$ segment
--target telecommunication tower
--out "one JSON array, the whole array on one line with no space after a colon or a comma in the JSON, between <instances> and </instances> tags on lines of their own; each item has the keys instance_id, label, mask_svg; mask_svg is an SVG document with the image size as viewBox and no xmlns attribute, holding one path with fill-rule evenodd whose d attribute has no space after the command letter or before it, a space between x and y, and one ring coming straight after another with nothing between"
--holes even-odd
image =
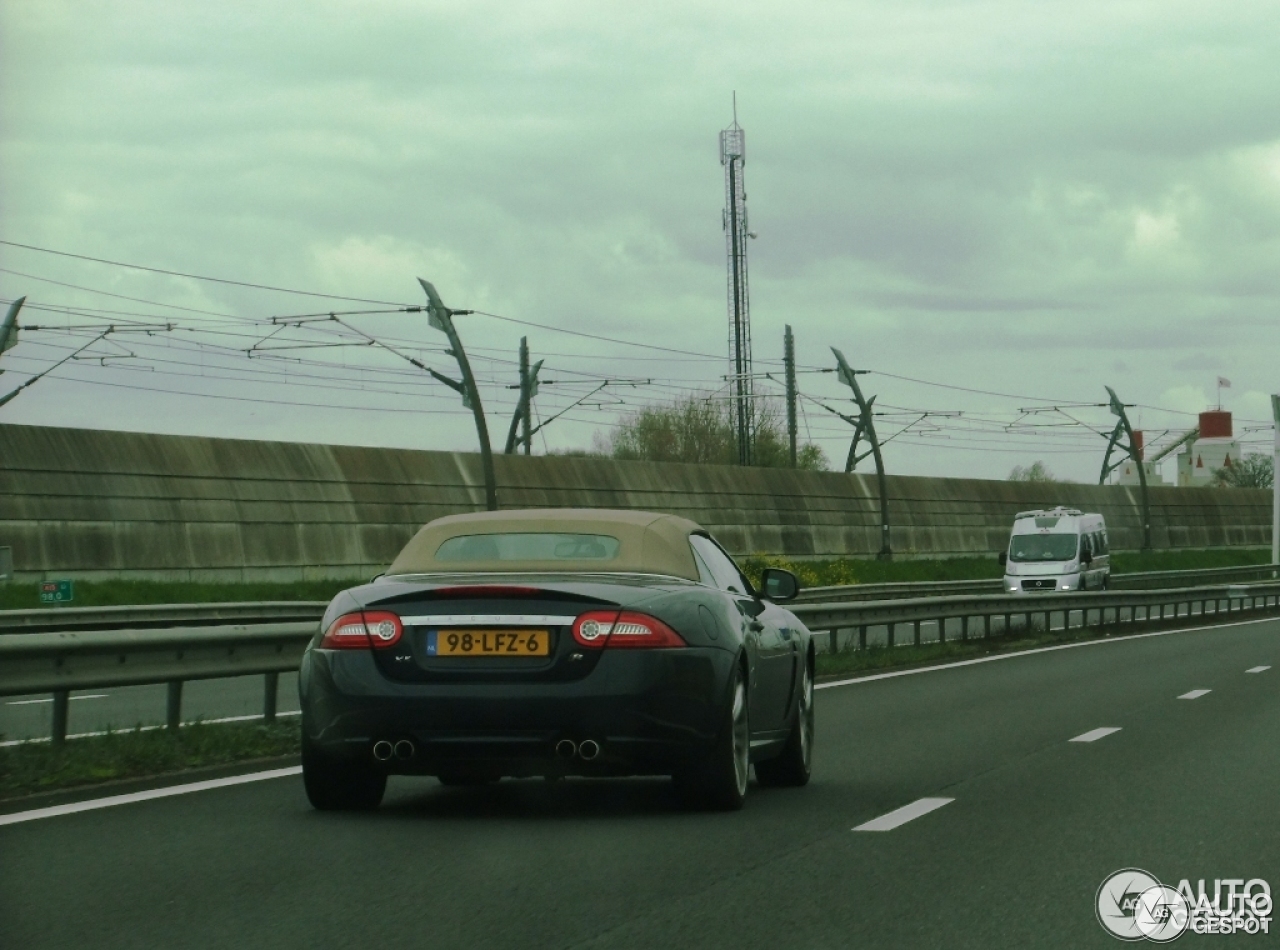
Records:
<instances>
[{"instance_id":1,"label":"telecommunication tower","mask_svg":"<svg viewBox=\"0 0 1280 950\"><path fill-rule=\"evenodd\" d=\"M737 120L735 95L733 124L719 133L720 159L725 171L726 205L723 216L728 258L728 289L730 380L733 397L739 465L751 465L754 435L754 407L746 241L753 236L748 228L744 180L745 150L745 134Z\"/></svg>"}]
</instances>

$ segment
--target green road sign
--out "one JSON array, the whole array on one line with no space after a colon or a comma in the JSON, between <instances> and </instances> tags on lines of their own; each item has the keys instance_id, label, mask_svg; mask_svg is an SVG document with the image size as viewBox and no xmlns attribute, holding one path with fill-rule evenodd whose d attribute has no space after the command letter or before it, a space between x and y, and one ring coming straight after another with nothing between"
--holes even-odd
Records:
<instances>
[{"instance_id":1,"label":"green road sign","mask_svg":"<svg viewBox=\"0 0 1280 950\"><path fill-rule=\"evenodd\" d=\"M57 580L53 581L42 582L40 588L40 603L65 603L73 601L73 582L69 580Z\"/></svg>"}]
</instances>

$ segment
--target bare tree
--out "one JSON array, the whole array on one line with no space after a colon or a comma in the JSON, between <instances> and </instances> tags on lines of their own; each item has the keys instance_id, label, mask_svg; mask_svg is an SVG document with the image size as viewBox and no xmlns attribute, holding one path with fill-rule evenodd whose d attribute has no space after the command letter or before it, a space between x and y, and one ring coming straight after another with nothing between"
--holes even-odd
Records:
<instances>
[{"instance_id":1,"label":"bare tree","mask_svg":"<svg viewBox=\"0 0 1280 950\"><path fill-rule=\"evenodd\" d=\"M1008 477L1008 481L1043 483L1053 483L1061 481L1051 472L1043 461L1037 460L1029 466L1015 466L1011 471Z\"/></svg>"},{"instance_id":2,"label":"bare tree","mask_svg":"<svg viewBox=\"0 0 1280 950\"><path fill-rule=\"evenodd\" d=\"M735 465L738 459L736 432L731 403L701 394L694 394L667 404L647 406L622 419L612 435L597 446L616 459ZM754 466L778 468L789 466L788 439L780 421L779 407L762 400L757 406L755 426ZM806 442L797 452L797 467L806 470L827 470L828 462L821 446Z\"/></svg>"}]
</instances>

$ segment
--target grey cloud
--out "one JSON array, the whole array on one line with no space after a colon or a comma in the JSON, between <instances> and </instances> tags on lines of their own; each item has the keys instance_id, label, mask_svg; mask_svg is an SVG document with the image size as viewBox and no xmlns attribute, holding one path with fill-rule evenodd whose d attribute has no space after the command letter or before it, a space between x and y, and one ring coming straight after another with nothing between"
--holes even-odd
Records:
<instances>
[{"instance_id":1,"label":"grey cloud","mask_svg":"<svg viewBox=\"0 0 1280 950\"><path fill-rule=\"evenodd\" d=\"M608 336L675 341L697 353L724 350L723 186L714 141L736 87L747 132L753 310L758 354L776 359L782 323L794 323L808 361L823 365L830 341L856 349L864 363L940 380L997 380L1013 392L1096 392L1109 373L1154 401L1194 359L1219 359L1258 389L1275 388L1280 235L1280 40L1271 3L986 3L648 4L604 12L597 4L428 3L201 4L9 4L0 11L0 234L7 238L187 270L394 300L416 301L418 268L431 269L449 300ZM4 250L1 263L137 295L256 315L306 309L307 301L136 274L80 271ZM210 413L248 431L286 436L322 430L292 410L269 425L222 405ZM591 352L595 345L537 332L533 343L547 352ZM475 332L496 349L513 349L522 329L492 324ZM712 386L723 367L672 364L663 372ZM435 430L444 445L469 445L465 421ZM379 437L419 443L422 433L390 420ZM370 437L366 416L339 426L345 438ZM902 464L933 470L927 450L910 448ZM562 437L586 445L592 426L572 424ZM0 290L11 297L30 288L0 274ZM60 290L56 300L103 304Z\"/></svg>"}]
</instances>

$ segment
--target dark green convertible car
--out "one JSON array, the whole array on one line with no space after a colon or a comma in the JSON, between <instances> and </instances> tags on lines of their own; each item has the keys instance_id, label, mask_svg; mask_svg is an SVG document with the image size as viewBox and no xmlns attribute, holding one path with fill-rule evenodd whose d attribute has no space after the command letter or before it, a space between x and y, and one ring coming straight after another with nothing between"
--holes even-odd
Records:
<instances>
[{"instance_id":1,"label":"dark green convertible car","mask_svg":"<svg viewBox=\"0 0 1280 950\"><path fill-rule=\"evenodd\" d=\"M797 595L797 579L786 571L767 569L758 592L705 529L677 516L630 511L542 509L449 516L432 522L417 532L383 577L335 596L302 662L299 681L303 719L303 771L308 797L320 809L371 808L380 804L389 774L431 775L448 785L481 784L505 777L669 775L684 800L695 807L734 809L742 806L752 764L760 784L802 786L809 780L814 739L814 647L809 630L781 604Z\"/></svg>"}]
</instances>

